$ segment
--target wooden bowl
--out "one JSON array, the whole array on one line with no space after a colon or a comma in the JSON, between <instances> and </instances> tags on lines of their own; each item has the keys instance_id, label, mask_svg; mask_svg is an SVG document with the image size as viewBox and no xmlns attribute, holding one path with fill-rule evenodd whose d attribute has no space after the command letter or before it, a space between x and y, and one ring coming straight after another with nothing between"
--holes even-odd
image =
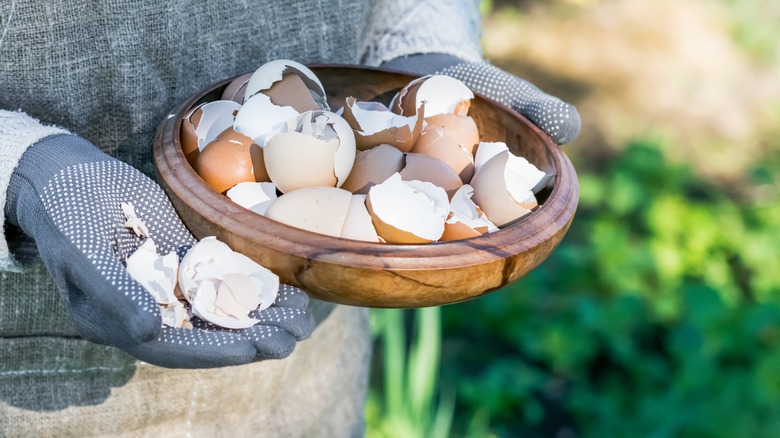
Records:
<instances>
[{"instance_id":1,"label":"wooden bowl","mask_svg":"<svg viewBox=\"0 0 780 438\"><path fill-rule=\"evenodd\" d=\"M525 275L545 260L562 239L570 225L577 205L579 188L575 170L565 154L543 133L526 119L503 105L479 96L472 103L470 114L476 121L483 141L505 141L513 152L524 157L541 169L556 174L554 186L538 194L541 205L535 212L496 232L471 239L422 245L394 245L354 241L322 235L288 226L247 210L211 189L186 162L179 139L182 121L190 109L202 102L219 99L229 79L200 91L178 107L160 124L154 140L154 157L159 181L185 224L196 237L214 236L279 275L282 282L300 287L316 298L343 304L371 307L412 308L447 304L467 300L501 288ZM363 67L343 66L312 66L324 86L332 106L338 109L348 95L362 100L379 100L387 104L394 93L415 77L406 74Z\"/></svg>"}]
</instances>

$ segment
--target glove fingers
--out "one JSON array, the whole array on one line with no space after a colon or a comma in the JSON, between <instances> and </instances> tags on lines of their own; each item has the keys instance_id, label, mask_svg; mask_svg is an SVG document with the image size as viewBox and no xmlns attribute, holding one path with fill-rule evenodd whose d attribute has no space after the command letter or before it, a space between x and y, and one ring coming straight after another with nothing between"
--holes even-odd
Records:
<instances>
[{"instance_id":1,"label":"glove fingers","mask_svg":"<svg viewBox=\"0 0 780 438\"><path fill-rule=\"evenodd\" d=\"M296 339L286 330L277 326L260 324L244 329L226 329L215 325L197 318L193 318L192 323L194 328L214 332L224 332L239 336L253 344L256 351L256 359L276 359L286 357L294 350L296 343Z\"/></svg>"},{"instance_id":2,"label":"glove fingers","mask_svg":"<svg viewBox=\"0 0 780 438\"><path fill-rule=\"evenodd\" d=\"M301 289L287 284L281 284L275 302L273 306L287 307L304 310L308 307L309 299L308 295Z\"/></svg>"},{"instance_id":3,"label":"glove fingers","mask_svg":"<svg viewBox=\"0 0 780 438\"><path fill-rule=\"evenodd\" d=\"M260 325L274 326L285 330L299 341L306 338L314 331L315 323L313 317L305 311L300 309L284 307L271 307L261 311L254 311L251 316L262 321ZM252 330L250 329L244 329L244 332Z\"/></svg>"},{"instance_id":4,"label":"glove fingers","mask_svg":"<svg viewBox=\"0 0 780 438\"><path fill-rule=\"evenodd\" d=\"M156 340L127 348L127 352L144 361L156 365L171 368L212 368L245 364L254 360L256 356L256 348L252 342L236 334L223 331L209 332L197 329L185 329L164 327L160 336Z\"/></svg>"}]
</instances>

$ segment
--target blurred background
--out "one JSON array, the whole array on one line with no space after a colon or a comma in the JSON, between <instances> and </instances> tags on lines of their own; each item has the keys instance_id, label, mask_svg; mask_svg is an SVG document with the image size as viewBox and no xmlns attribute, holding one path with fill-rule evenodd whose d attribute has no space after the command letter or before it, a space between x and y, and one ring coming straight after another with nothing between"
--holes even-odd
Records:
<instances>
[{"instance_id":1,"label":"blurred background","mask_svg":"<svg viewBox=\"0 0 780 438\"><path fill-rule=\"evenodd\" d=\"M553 255L534 272L509 287L474 301L432 309L372 311L372 327L376 344L370 395L366 407L369 437L780 437L780 205L778 191L780 160L780 3L776 0L496 0L483 2L485 56L493 63L578 106L584 124L580 137L565 149L577 169L581 187L580 204L571 229Z\"/></svg>"}]
</instances>

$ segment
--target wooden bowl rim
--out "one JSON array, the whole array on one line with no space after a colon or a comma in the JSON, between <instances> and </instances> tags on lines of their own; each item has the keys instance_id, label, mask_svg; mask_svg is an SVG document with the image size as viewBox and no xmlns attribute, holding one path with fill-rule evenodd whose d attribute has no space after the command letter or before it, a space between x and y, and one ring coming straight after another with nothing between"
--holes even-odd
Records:
<instances>
[{"instance_id":1,"label":"wooden bowl rim","mask_svg":"<svg viewBox=\"0 0 780 438\"><path fill-rule=\"evenodd\" d=\"M568 225L576 209L579 189L575 170L569 159L547 135L527 119L507 106L476 93L476 97L530 126L533 133L539 136L556 170L555 182L549 197L537 210L505 228L493 233L468 239L419 245L385 244L351 240L324 235L293 227L264 217L238 205L206 184L186 161L178 135L184 117L199 100L241 75L237 75L206 87L189 98L170 113L160 125L154 141L153 154L159 177L165 171L175 179L167 179L163 182L194 210L205 216L218 219L217 225L234 233L237 237L249 240L287 254L291 243L297 250L296 256L341 265L387 270L426 270L478 265L503 260L541 244ZM408 73L373 67L350 65L315 64L309 66L313 70L329 68L375 71L417 77ZM172 140L173 148L165 146L167 140Z\"/></svg>"}]
</instances>

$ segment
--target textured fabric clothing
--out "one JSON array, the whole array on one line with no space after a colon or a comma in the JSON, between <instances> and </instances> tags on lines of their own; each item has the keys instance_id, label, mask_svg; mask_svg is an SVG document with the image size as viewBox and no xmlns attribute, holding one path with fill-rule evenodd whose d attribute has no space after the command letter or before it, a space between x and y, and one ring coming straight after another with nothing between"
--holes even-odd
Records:
<instances>
[{"instance_id":1,"label":"textured fabric clothing","mask_svg":"<svg viewBox=\"0 0 780 438\"><path fill-rule=\"evenodd\" d=\"M150 175L154 172L150 149L155 129L169 110L204 86L252 70L270 59L289 58L304 63L378 63L396 56L437 51L477 61L479 22L475 0L417 2L413 0L363 1L331 0L208 1L172 0L164 3L145 0L90 1L78 0L4 0L0 2L0 111L0 154L0 192L5 193L12 169L26 148L39 139L64 129L85 138L108 153ZM300 343L289 359L221 369L193 371L169 370L142 364L113 348L92 344L79 338L49 276L39 263L22 272L0 272L0 436L135 436L139 435L278 436L352 436L360 434L370 348L366 309L315 304L310 310L324 320L309 339ZM4 228L8 246L19 256L33 247L8 223ZM13 265L4 246L0 246L0 268L7 269ZM467 23L453 33L449 23Z\"/></svg>"}]
</instances>

